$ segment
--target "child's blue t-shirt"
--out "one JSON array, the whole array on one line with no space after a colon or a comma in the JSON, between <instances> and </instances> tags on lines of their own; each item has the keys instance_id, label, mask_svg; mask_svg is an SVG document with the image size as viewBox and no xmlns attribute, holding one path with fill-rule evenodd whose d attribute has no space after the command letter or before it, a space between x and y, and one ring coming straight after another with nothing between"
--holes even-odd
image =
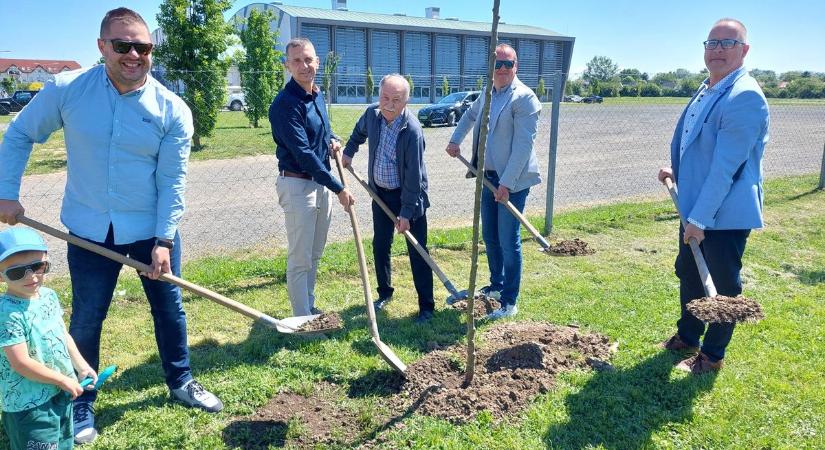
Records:
<instances>
[{"instance_id":1,"label":"child's blue t-shirt","mask_svg":"<svg viewBox=\"0 0 825 450\"><path fill-rule=\"evenodd\" d=\"M31 358L56 371L76 379L65 339L66 333L65 325L62 318L63 312L56 293L49 288L41 287L37 299L23 299L7 294L0 295L0 349L25 342ZM4 351L0 350L0 406L4 412L18 412L30 409L45 403L61 390L57 386L33 381L23 377L12 369Z\"/></svg>"}]
</instances>

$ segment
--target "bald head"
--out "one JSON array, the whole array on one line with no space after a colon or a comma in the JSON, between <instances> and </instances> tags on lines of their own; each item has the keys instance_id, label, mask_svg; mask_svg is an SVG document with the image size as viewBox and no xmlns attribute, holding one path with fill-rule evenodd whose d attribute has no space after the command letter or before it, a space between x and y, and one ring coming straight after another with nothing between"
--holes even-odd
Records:
<instances>
[{"instance_id":1,"label":"bald head","mask_svg":"<svg viewBox=\"0 0 825 450\"><path fill-rule=\"evenodd\" d=\"M718 26L730 27L736 30L738 34L738 40L745 42L747 42L747 30L744 24L740 21L736 19L730 18L723 18L715 22L712 29Z\"/></svg>"},{"instance_id":2,"label":"bald head","mask_svg":"<svg viewBox=\"0 0 825 450\"><path fill-rule=\"evenodd\" d=\"M707 40L709 44L717 45L705 45L704 60L710 75L709 81L711 87L728 75L743 66L745 57L750 47L747 43L747 31L744 25L738 19L724 18L717 21L710 30Z\"/></svg>"}]
</instances>

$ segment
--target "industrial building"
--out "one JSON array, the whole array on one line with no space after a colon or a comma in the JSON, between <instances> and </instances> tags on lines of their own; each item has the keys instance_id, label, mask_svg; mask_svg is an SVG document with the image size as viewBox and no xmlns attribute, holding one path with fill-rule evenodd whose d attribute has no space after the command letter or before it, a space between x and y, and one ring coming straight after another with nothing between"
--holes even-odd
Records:
<instances>
[{"instance_id":1,"label":"industrial building","mask_svg":"<svg viewBox=\"0 0 825 450\"><path fill-rule=\"evenodd\" d=\"M486 78L491 23L464 21L457 18L440 18L440 7L428 7L422 17L349 11L346 0L332 0L331 9L290 6L279 2L250 4L239 9L233 17L240 28L253 9L273 12L272 30L279 32L278 42L281 50L291 37L306 37L312 41L323 64L327 54L332 51L340 58L331 94L333 103L363 103L377 96L377 85L383 75L395 72L411 76L413 87L411 103L430 103L448 93L442 90L443 77L447 77L451 92L476 89L479 78ZM548 99L553 81L547 78L569 71L574 39L540 27L499 23L499 42L508 43L517 50L519 58L518 78L535 90L543 77ZM366 92L366 75L369 67L376 85L371 97ZM320 68L318 82L324 72Z\"/></svg>"}]
</instances>

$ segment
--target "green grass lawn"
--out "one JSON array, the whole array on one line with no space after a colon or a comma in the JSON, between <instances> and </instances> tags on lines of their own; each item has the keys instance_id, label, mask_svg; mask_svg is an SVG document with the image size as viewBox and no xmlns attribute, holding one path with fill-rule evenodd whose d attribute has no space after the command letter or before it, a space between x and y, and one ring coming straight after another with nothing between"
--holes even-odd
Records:
<instances>
[{"instance_id":1,"label":"green grass lawn","mask_svg":"<svg viewBox=\"0 0 825 450\"><path fill-rule=\"evenodd\" d=\"M378 434L386 439L380 448L509 449L571 448L823 448L825 444L825 383L825 305L825 192L813 191L817 179L812 176L771 180L767 185L766 230L751 234L744 262L745 295L761 302L767 318L759 324L738 326L728 352L725 368L716 376L692 377L670 369L676 358L656 346L673 332L678 312L678 283L673 273L678 225L670 201L619 204L559 214L552 239L583 238L598 252L580 258L551 258L538 252L536 243L526 240L519 320L572 324L606 335L621 345L612 362L616 370L596 373L580 371L560 375L555 388L536 398L527 410L496 424L486 414L463 426L414 414L385 430L388 398L379 381L390 370L370 344L353 242L329 245L320 264L318 306L340 313L346 326L323 340L281 335L204 299L185 295L194 375L222 398L227 408L215 416L169 403L154 342L151 317L136 276L125 270L103 331L101 366L116 364L121 368L97 401L98 422L102 435L90 449L142 448L224 448L234 420L253 413L281 390L308 394L321 380L341 387L340 407L358 414L362 440ZM256 251L199 260L185 265L183 277L279 318L290 314L285 285L284 251ZM442 305L447 292L437 283L437 314L432 325L421 328L412 323L417 306L401 237L395 241L396 299L378 319L383 340L408 364L423 356L427 342L461 343L465 332L464 319ZM471 229L432 231L430 240L433 257L459 288L467 286ZM51 280L68 310L70 293L67 279ZM301 424L290 423L284 435L273 436L275 448L283 438L301 434Z\"/></svg>"}]
</instances>

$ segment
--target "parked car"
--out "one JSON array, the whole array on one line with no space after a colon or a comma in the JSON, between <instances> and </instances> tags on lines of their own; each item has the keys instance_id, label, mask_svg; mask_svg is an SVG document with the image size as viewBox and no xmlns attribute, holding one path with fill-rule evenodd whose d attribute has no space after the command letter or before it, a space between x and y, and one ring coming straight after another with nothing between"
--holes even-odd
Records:
<instances>
[{"instance_id":1,"label":"parked car","mask_svg":"<svg viewBox=\"0 0 825 450\"><path fill-rule=\"evenodd\" d=\"M20 90L14 92L13 96L6 98L0 98L0 115L7 115L13 112L18 112L24 108L39 91L33 90Z\"/></svg>"},{"instance_id":2,"label":"parked car","mask_svg":"<svg viewBox=\"0 0 825 450\"><path fill-rule=\"evenodd\" d=\"M582 97L578 95L568 95L563 97L563 101L566 102L570 102L579 103L582 101Z\"/></svg>"},{"instance_id":3,"label":"parked car","mask_svg":"<svg viewBox=\"0 0 825 450\"><path fill-rule=\"evenodd\" d=\"M246 104L244 94L242 88L238 86L229 86L227 89L227 95L226 108L232 111L240 111L245 108Z\"/></svg>"},{"instance_id":4,"label":"parked car","mask_svg":"<svg viewBox=\"0 0 825 450\"><path fill-rule=\"evenodd\" d=\"M463 114L478 97L481 91L464 91L450 94L444 97L436 103L421 108L418 113L418 118L424 127L428 127L434 124L445 124L449 126L455 126L458 121Z\"/></svg>"},{"instance_id":5,"label":"parked car","mask_svg":"<svg viewBox=\"0 0 825 450\"><path fill-rule=\"evenodd\" d=\"M603 101L603 97L596 95L590 95L592 96L585 97L580 100L584 103L602 103Z\"/></svg>"}]
</instances>

